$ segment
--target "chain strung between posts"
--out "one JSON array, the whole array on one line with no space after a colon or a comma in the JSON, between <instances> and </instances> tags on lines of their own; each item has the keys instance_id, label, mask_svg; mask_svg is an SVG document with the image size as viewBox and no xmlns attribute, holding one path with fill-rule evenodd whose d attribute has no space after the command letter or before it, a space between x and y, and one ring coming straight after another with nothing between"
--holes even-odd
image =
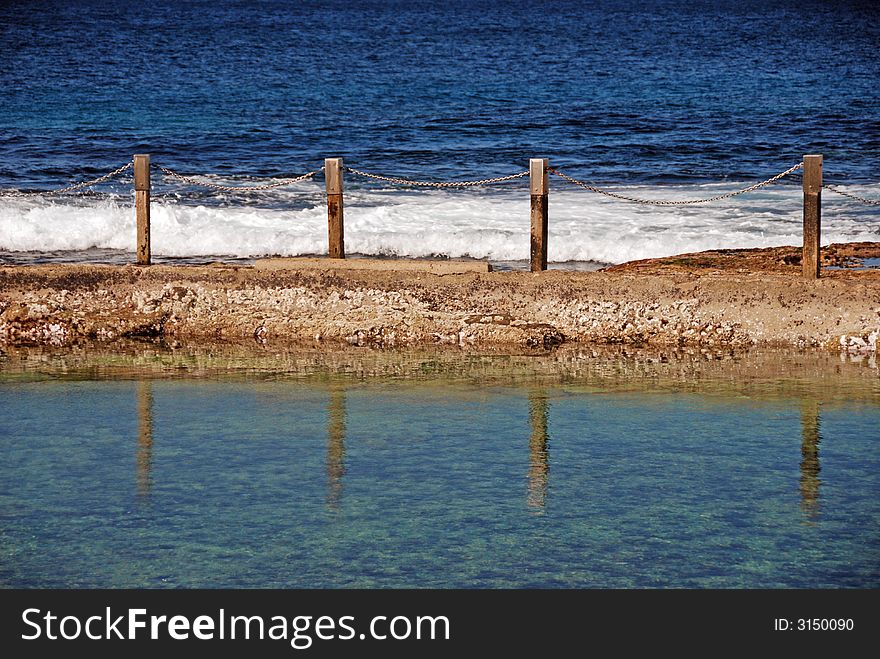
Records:
<instances>
[{"instance_id":1,"label":"chain strung between posts","mask_svg":"<svg viewBox=\"0 0 880 659\"><path fill-rule=\"evenodd\" d=\"M24 192L16 191L0 191L0 195L5 196L30 196L53 195L66 193L99 184L111 179L134 166L131 160L128 163L106 174L95 179L74 184L61 188L53 190Z\"/></svg>"},{"instance_id":2,"label":"chain strung between posts","mask_svg":"<svg viewBox=\"0 0 880 659\"><path fill-rule=\"evenodd\" d=\"M291 179L287 179L269 184L250 186L229 186L202 181L183 175L161 166L153 165L164 174L181 181L190 185L210 188L218 190L233 192L246 192L266 190L282 187L311 178L324 169L313 171Z\"/></svg>"},{"instance_id":3,"label":"chain strung between posts","mask_svg":"<svg viewBox=\"0 0 880 659\"><path fill-rule=\"evenodd\" d=\"M471 187L492 184L521 178L529 175L529 171L526 171L511 175L488 179L465 181L439 182L410 180L402 178L384 176L365 172L346 166L344 170L353 174L368 178L400 185L407 185L425 187L444 188Z\"/></svg>"},{"instance_id":4,"label":"chain strung between posts","mask_svg":"<svg viewBox=\"0 0 880 659\"><path fill-rule=\"evenodd\" d=\"M574 178L552 167L547 167L549 171L573 184L593 192L617 199L645 205L674 206L706 203L726 199L753 191L775 182L803 167L802 161L787 170L757 184L732 192L707 198L686 200L653 200L637 198L601 189Z\"/></svg>"},{"instance_id":5,"label":"chain strung between posts","mask_svg":"<svg viewBox=\"0 0 880 659\"><path fill-rule=\"evenodd\" d=\"M823 185L822 187L831 191L839 195L845 196L858 201L865 204L876 205L880 205L880 200L874 200L865 198L846 192L837 189L829 185Z\"/></svg>"}]
</instances>

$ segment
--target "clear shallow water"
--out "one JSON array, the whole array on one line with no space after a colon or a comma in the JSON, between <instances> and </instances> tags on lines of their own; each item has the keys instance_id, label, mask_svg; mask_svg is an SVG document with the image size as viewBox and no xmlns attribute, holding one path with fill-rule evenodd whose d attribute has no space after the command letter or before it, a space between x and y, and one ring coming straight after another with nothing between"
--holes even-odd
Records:
<instances>
[{"instance_id":1,"label":"clear shallow water","mask_svg":"<svg viewBox=\"0 0 880 659\"><path fill-rule=\"evenodd\" d=\"M0 48L7 57L0 73L0 189L46 189L105 173L139 152L152 152L155 162L188 173L209 173L215 181L246 183L253 177L297 175L318 168L324 157L342 155L348 164L370 171L433 180L484 178L523 171L530 157L548 157L554 166L599 185L628 185L636 195L668 199L699 197L732 190L786 169L808 152L825 154L825 179L861 196L880 198L880 96L878 92L880 15L874 2L657 2L648 9L620 0L534 4L459 1L432 5L404 0L379 4L351 1L249 4L190 0L144 9L131 3L6 3L0 6ZM798 181L719 204L681 208L640 207L598 197L552 180L550 260L560 262L616 262L712 248L796 244L801 237ZM391 191L348 176L346 237L352 252L420 257L440 254L506 261L528 259L528 197L520 181L493 191ZM166 183L156 174L153 251L167 257L318 254L327 250L321 179L271 193L225 196ZM99 196L28 200L0 196L0 251L134 250L134 225L128 181L101 187ZM876 210L828 193L822 222L826 242L878 239Z\"/></svg>"},{"instance_id":2,"label":"clear shallow water","mask_svg":"<svg viewBox=\"0 0 880 659\"><path fill-rule=\"evenodd\" d=\"M791 363L791 371L771 374L760 358L682 355L633 360L633 356L511 357L496 355L426 358L339 355L324 363L296 353L262 361L240 360L232 371L221 352L193 357L146 353L134 358L7 357L0 375L0 485L0 583L8 586L561 587L877 587L880 583L880 412L876 364L862 359L814 360L793 354L772 363Z\"/></svg>"}]
</instances>

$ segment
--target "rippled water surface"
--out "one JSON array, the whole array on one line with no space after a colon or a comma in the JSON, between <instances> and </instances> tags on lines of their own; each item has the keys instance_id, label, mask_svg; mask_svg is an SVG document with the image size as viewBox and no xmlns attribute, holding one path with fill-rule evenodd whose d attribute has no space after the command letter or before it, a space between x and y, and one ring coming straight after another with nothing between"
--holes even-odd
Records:
<instances>
[{"instance_id":1,"label":"rippled water surface","mask_svg":"<svg viewBox=\"0 0 880 659\"><path fill-rule=\"evenodd\" d=\"M770 355L579 353L563 356L341 354L334 357L294 353L249 355L139 351L128 356L45 354L25 350L0 358L0 583L7 586L504 587L877 587L880 583L880 390L875 362L861 357Z\"/></svg>"}]
</instances>

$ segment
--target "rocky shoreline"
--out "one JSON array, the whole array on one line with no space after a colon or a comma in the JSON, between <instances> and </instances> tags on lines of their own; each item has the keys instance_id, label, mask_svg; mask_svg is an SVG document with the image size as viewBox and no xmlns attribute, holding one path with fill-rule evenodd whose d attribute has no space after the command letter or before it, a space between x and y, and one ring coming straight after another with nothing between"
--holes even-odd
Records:
<instances>
[{"instance_id":1,"label":"rocky shoreline","mask_svg":"<svg viewBox=\"0 0 880 659\"><path fill-rule=\"evenodd\" d=\"M875 353L880 335L880 270L825 270L820 281L802 281L794 247L768 250L719 251L623 265L597 272L548 271L544 273L504 272L447 274L336 269L308 270L265 270L230 265L137 267L78 264L0 267L0 345L66 345L141 336L188 342L227 340L329 346L335 344L392 348L423 345L487 346L549 349L564 343L729 347L770 346L813 347Z\"/></svg>"}]
</instances>

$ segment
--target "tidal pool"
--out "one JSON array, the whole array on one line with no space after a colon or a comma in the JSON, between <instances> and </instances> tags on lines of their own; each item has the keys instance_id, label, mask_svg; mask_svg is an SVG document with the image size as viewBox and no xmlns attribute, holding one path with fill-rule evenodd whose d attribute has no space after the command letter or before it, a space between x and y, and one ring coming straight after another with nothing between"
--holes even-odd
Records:
<instances>
[{"instance_id":1,"label":"tidal pool","mask_svg":"<svg viewBox=\"0 0 880 659\"><path fill-rule=\"evenodd\" d=\"M546 355L344 352L218 348L189 350L133 345L115 352L8 350L0 359L0 585L14 587L879 587L880 577L880 381L874 359L818 353L717 353L669 351L559 351Z\"/></svg>"}]
</instances>

